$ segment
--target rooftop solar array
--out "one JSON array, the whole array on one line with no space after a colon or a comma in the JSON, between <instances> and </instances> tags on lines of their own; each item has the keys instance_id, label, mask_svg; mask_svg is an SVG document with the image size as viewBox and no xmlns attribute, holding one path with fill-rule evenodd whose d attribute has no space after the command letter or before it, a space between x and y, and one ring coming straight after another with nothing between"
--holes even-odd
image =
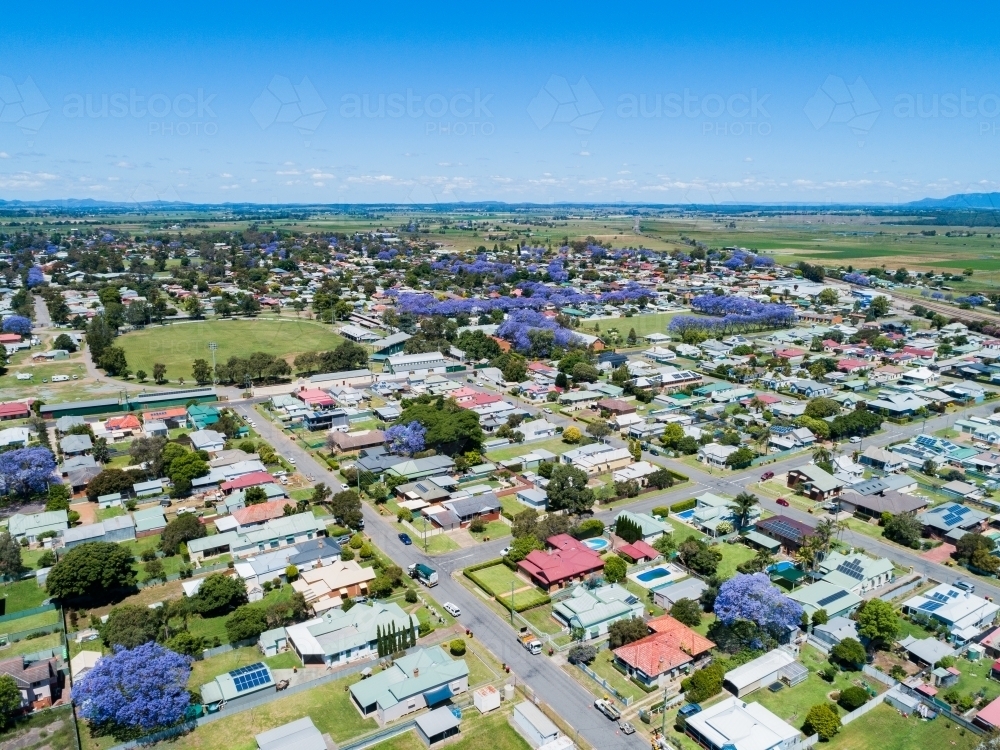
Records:
<instances>
[{"instance_id":1,"label":"rooftop solar array","mask_svg":"<svg viewBox=\"0 0 1000 750\"><path fill-rule=\"evenodd\" d=\"M848 591L840 590L821 599L816 603L822 607L840 599L848 595Z\"/></svg>"},{"instance_id":2,"label":"rooftop solar array","mask_svg":"<svg viewBox=\"0 0 1000 750\"><path fill-rule=\"evenodd\" d=\"M837 570L854 579L860 581L864 580L864 575L860 560L856 558L854 559L845 561L838 566Z\"/></svg>"},{"instance_id":3,"label":"rooftop solar array","mask_svg":"<svg viewBox=\"0 0 1000 750\"><path fill-rule=\"evenodd\" d=\"M944 605L940 602L934 601L929 601L920 605L919 609L931 612L935 611Z\"/></svg>"},{"instance_id":4,"label":"rooftop solar array","mask_svg":"<svg viewBox=\"0 0 1000 750\"><path fill-rule=\"evenodd\" d=\"M798 529L784 521L772 519L768 519L759 524L774 532L794 541L800 541L803 537L802 532Z\"/></svg>"},{"instance_id":5,"label":"rooftop solar array","mask_svg":"<svg viewBox=\"0 0 1000 750\"><path fill-rule=\"evenodd\" d=\"M241 693L272 683L271 675L265 664L259 662L236 670L234 670L229 673L233 680L236 690Z\"/></svg>"}]
</instances>

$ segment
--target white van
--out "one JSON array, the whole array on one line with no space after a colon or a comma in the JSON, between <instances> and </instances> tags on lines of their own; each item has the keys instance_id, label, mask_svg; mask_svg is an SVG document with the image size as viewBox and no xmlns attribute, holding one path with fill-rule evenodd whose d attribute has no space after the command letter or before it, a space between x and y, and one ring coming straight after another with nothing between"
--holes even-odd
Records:
<instances>
[{"instance_id":1,"label":"white van","mask_svg":"<svg viewBox=\"0 0 1000 750\"><path fill-rule=\"evenodd\" d=\"M450 602L443 603L443 608L447 613L453 617L457 618L461 616L461 611L459 607L454 604Z\"/></svg>"},{"instance_id":2,"label":"white van","mask_svg":"<svg viewBox=\"0 0 1000 750\"><path fill-rule=\"evenodd\" d=\"M20 372L22 373L17 373L16 378L18 380L29 380L33 377L32 373L26 373Z\"/></svg>"},{"instance_id":3,"label":"white van","mask_svg":"<svg viewBox=\"0 0 1000 750\"><path fill-rule=\"evenodd\" d=\"M70 376L66 375L56 375L51 378L52 382L64 382L70 380Z\"/></svg>"}]
</instances>

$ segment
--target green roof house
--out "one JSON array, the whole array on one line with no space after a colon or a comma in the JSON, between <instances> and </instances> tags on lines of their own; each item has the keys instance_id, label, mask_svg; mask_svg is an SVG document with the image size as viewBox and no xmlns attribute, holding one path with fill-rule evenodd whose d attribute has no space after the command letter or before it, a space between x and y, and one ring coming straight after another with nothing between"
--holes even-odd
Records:
<instances>
[{"instance_id":1,"label":"green roof house","mask_svg":"<svg viewBox=\"0 0 1000 750\"><path fill-rule=\"evenodd\" d=\"M30 542L35 542L42 533L49 532L59 534L68 528L68 515L66 510L60 510L30 514L15 514L10 517L8 524L8 530L11 536L16 540L26 539Z\"/></svg>"},{"instance_id":2,"label":"green roof house","mask_svg":"<svg viewBox=\"0 0 1000 750\"><path fill-rule=\"evenodd\" d=\"M621 619L640 618L644 617L644 608L642 602L633 594L619 584L610 584L591 591L584 586L575 586L570 597L561 600L553 606L553 614L569 628L584 628L587 638L596 638L606 634L609 625Z\"/></svg>"},{"instance_id":3,"label":"green roof house","mask_svg":"<svg viewBox=\"0 0 1000 750\"><path fill-rule=\"evenodd\" d=\"M210 406L196 404L191 406L187 407L187 415L189 426L197 430L202 430L218 422L220 414L217 408Z\"/></svg>"}]
</instances>

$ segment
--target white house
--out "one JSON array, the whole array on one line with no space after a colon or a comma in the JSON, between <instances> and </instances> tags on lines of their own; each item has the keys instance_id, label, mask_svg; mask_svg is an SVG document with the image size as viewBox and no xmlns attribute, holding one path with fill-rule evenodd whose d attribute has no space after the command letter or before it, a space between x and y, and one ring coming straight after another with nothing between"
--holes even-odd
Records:
<instances>
[{"instance_id":1,"label":"white house","mask_svg":"<svg viewBox=\"0 0 1000 750\"><path fill-rule=\"evenodd\" d=\"M710 443L700 447L697 454L700 461L711 466L724 467L726 459L738 450L738 446L723 445L715 443Z\"/></svg>"}]
</instances>

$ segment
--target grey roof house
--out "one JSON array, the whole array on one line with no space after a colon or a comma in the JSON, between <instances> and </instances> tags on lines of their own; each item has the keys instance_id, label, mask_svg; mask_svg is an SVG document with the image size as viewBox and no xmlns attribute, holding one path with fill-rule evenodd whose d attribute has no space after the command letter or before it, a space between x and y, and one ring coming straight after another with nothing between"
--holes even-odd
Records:
<instances>
[{"instance_id":1,"label":"grey roof house","mask_svg":"<svg viewBox=\"0 0 1000 750\"><path fill-rule=\"evenodd\" d=\"M41 534L48 532L54 532L58 535L68 530L68 511L60 510L29 514L15 514L10 517L8 523L8 531L16 541L25 538L30 542L35 542Z\"/></svg>"}]
</instances>

